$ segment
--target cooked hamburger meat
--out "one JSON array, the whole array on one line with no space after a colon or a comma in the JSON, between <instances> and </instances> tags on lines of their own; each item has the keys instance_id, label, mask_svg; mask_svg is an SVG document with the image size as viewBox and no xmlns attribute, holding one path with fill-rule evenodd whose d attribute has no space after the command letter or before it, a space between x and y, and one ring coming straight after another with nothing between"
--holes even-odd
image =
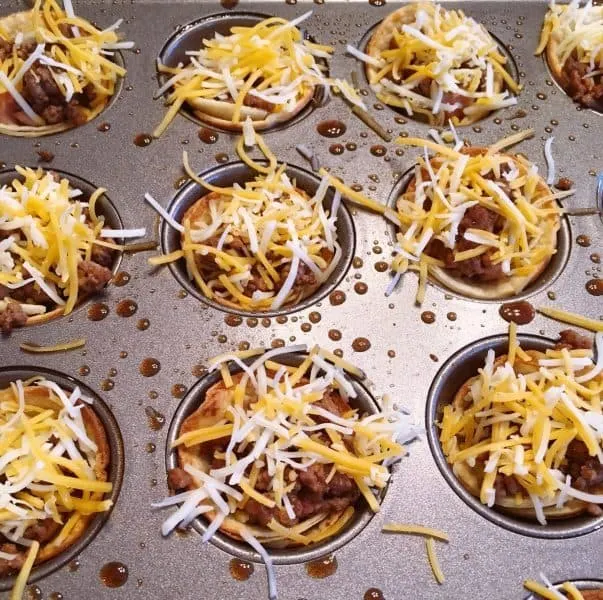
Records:
<instances>
[{"instance_id":1,"label":"cooked hamburger meat","mask_svg":"<svg viewBox=\"0 0 603 600\"><path fill-rule=\"evenodd\" d=\"M522 488L514 476L509 476L499 473L495 479L494 486L496 493L496 500L499 501L507 497L513 497L518 493L522 493Z\"/></svg>"},{"instance_id":2,"label":"cooked hamburger meat","mask_svg":"<svg viewBox=\"0 0 603 600\"><path fill-rule=\"evenodd\" d=\"M451 92L447 92L443 94L442 101L443 103L452 105L455 104L460 104L460 107L450 112L446 111L444 114L446 120L456 117L461 121L465 116L464 111L465 107L470 105L473 101L472 98Z\"/></svg>"},{"instance_id":3,"label":"cooked hamburger meat","mask_svg":"<svg viewBox=\"0 0 603 600\"><path fill-rule=\"evenodd\" d=\"M351 410L351 407L336 389L329 388L324 394L322 398L314 403L314 406L319 407L337 416L341 417L347 412ZM318 423L322 423L326 420L317 415L313 415L312 418Z\"/></svg>"},{"instance_id":4,"label":"cooked hamburger meat","mask_svg":"<svg viewBox=\"0 0 603 600\"><path fill-rule=\"evenodd\" d=\"M21 568L26 558L27 552L26 548L10 542L0 534L0 551L18 555L10 560L6 560L0 559L0 576L3 576L15 573ZM61 529L63 524L55 522L51 517L37 522L26 529L24 535L26 539L38 541L42 546L54 539Z\"/></svg>"},{"instance_id":5,"label":"cooked hamburger meat","mask_svg":"<svg viewBox=\"0 0 603 600\"><path fill-rule=\"evenodd\" d=\"M91 260L95 263L102 266L107 268L111 268L113 264L113 260L114 252L109 248L94 244L92 247L91 256ZM113 240L105 238L105 241L113 242Z\"/></svg>"},{"instance_id":6,"label":"cooked hamburger meat","mask_svg":"<svg viewBox=\"0 0 603 600\"><path fill-rule=\"evenodd\" d=\"M603 493L603 466L599 461L597 457L593 457L589 455L586 445L581 441L573 440L569 445L566 453L567 465L567 469L572 478L572 487L588 493L599 494ZM588 512L594 516L598 516L603 515L603 508L600 504L589 503L587 507Z\"/></svg>"},{"instance_id":7,"label":"cooked hamburger meat","mask_svg":"<svg viewBox=\"0 0 603 600\"><path fill-rule=\"evenodd\" d=\"M569 329L568 330L564 330L559 333L559 341L554 348L559 349L564 348L573 349L592 349L592 341L591 337L577 333L576 331Z\"/></svg>"},{"instance_id":8,"label":"cooked hamburger meat","mask_svg":"<svg viewBox=\"0 0 603 600\"><path fill-rule=\"evenodd\" d=\"M505 277L501 264L493 264L491 258L494 250L490 250L476 257L456 262L454 256L455 251L459 252L475 248L479 244L466 240L463 235L467 229L472 228L496 233L500 231L504 222L501 216L487 208L480 205L474 205L467 209L460 223L454 249L447 248L441 240L434 239L428 245L425 251L430 256L443 261L446 269L454 270L464 277L482 282L497 281Z\"/></svg>"},{"instance_id":9,"label":"cooked hamburger meat","mask_svg":"<svg viewBox=\"0 0 603 600\"><path fill-rule=\"evenodd\" d=\"M10 295L12 299L22 302L27 303L45 305L51 305L52 301L39 287L35 282L31 282L31 283L11 291ZM29 277L29 273L24 273L23 277Z\"/></svg>"},{"instance_id":10,"label":"cooked hamburger meat","mask_svg":"<svg viewBox=\"0 0 603 600\"><path fill-rule=\"evenodd\" d=\"M12 51L12 44L2 38L0 38L0 61L4 61L5 60L11 55Z\"/></svg>"},{"instance_id":11,"label":"cooked hamburger meat","mask_svg":"<svg viewBox=\"0 0 603 600\"><path fill-rule=\"evenodd\" d=\"M56 536L62 528L61 524L56 522L51 518L47 518L36 523L27 528L25 532L24 537L31 540L35 540L43 544L48 542Z\"/></svg>"},{"instance_id":12,"label":"cooked hamburger meat","mask_svg":"<svg viewBox=\"0 0 603 600\"><path fill-rule=\"evenodd\" d=\"M95 294L102 290L112 277L112 271L109 269L92 261L81 261L78 265L78 284L80 294L86 295Z\"/></svg>"},{"instance_id":13,"label":"cooked hamburger meat","mask_svg":"<svg viewBox=\"0 0 603 600\"><path fill-rule=\"evenodd\" d=\"M71 100L67 102L49 67L36 62L23 76L23 96L37 114L43 118L46 123L50 125L65 122L75 125L81 125L87 121L87 116L84 108L93 98L87 95L93 93L93 88L86 86L83 93L75 95ZM16 112L13 118L25 125L30 125L28 117L22 113Z\"/></svg>"},{"instance_id":14,"label":"cooked hamburger meat","mask_svg":"<svg viewBox=\"0 0 603 600\"><path fill-rule=\"evenodd\" d=\"M563 66L562 73L562 83L567 92L573 100L589 108L603 112L603 80L600 74L594 77L584 77L588 73L589 63L584 63L579 61L575 52L569 56Z\"/></svg>"},{"instance_id":15,"label":"cooked hamburger meat","mask_svg":"<svg viewBox=\"0 0 603 600\"><path fill-rule=\"evenodd\" d=\"M297 484L289 496L296 518L291 520L286 512L282 510L265 506L252 499L247 502L245 509L250 518L250 522L264 526L273 518L286 526L291 526L302 520L323 512L340 512L357 501L359 497L359 492L354 480L344 474L336 473L328 483L326 479L330 471L330 466L319 464L313 464L305 471L298 471Z\"/></svg>"},{"instance_id":16,"label":"cooked hamburger meat","mask_svg":"<svg viewBox=\"0 0 603 600\"><path fill-rule=\"evenodd\" d=\"M193 480L189 473L178 467L169 470L167 480L169 489L176 494L187 490L191 486L193 485Z\"/></svg>"},{"instance_id":17,"label":"cooked hamburger meat","mask_svg":"<svg viewBox=\"0 0 603 600\"><path fill-rule=\"evenodd\" d=\"M0 559L0 576L4 576L19 571L25 560L25 553L21 547L19 547L15 544L6 542L8 543L0 543L0 551L17 555L16 557L10 560L6 560Z\"/></svg>"},{"instance_id":18,"label":"cooked hamburger meat","mask_svg":"<svg viewBox=\"0 0 603 600\"><path fill-rule=\"evenodd\" d=\"M0 330L5 334L9 334L13 328L25 326L27 319L27 315L26 315L18 302L9 302L5 310L0 311Z\"/></svg>"}]
</instances>

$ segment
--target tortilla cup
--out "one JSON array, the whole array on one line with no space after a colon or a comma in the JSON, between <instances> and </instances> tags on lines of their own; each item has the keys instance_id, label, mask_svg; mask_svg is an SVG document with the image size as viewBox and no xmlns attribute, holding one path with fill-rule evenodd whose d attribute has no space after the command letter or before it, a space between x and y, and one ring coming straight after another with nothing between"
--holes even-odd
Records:
<instances>
[{"instance_id":1,"label":"tortilla cup","mask_svg":"<svg viewBox=\"0 0 603 600\"><path fill-rule=\"evenodd\" d=\"M209 388L201 405L183 421L178 436L198 429L215 425L225 416L227 408L230 404L230 394L222 380L221 380ZM211 463L198 450L198 446L187 447L180 444L177 449L178 463L179 467L184 468L187 464L207 474L211 469ZM271 541L270 537L274 537L274 533L270 528L253 526L254 536L267 546L283 548L295 547L300 544L289 540L285 541ZM231 517L227 517L219 528L221 532L236 540L242 541L241 530L246 526L243 522ZM320 521L303 534L310 534L324 530L337 521L342 515L344 510L327 512ZM217 516L213 510L203 515L210 523ZM231 377L235 385L241 381L243 374L237 373ZM202 482L196 481L188 489L196 489Z\"/></svg>"},{"instance_id":2,"label":"tortilla cup","mask_svg":"<svg viewBox=\"0 0 603 600\"><path fill-rule=\"evenodd\" d=\"M464 296L481 300L494 300L517 295L538 278L546 268L552 258L549 256L541 261L536 267L532 274L523 276L514 275L498 281L483 282L470 280L455 274L449 269L437 266L431 266L429 271L431 276L440 283L452 291ZM557 233L560 227L560 217L557 213L547 217L546 222L548 226L545 232L544 242L551 246L556 248L557 242ZM463 148L462 152L471 156L476 156L487 153L487 148L473 147ZM541 177L536 189L547 194L553 193ZM408 191L414 191L416 185L414 177L409 184ZM526 170L521 163L515 162L521 171ZM549 205L554 206L556 201L551 200Z\"/></svg>"},{"instance_id":3,"label":"tortilla cup","mask_svg":"<svg viewBox=\"0 0 603 600\"><path fill-rule=\"evenodd\" d=\"M10 118L11 109L15 104L13 97L7 92L0 94L0 134L18 137L39 137L59 133L74 128L73 124L66 122L48 125L32 126L21 125ZM0 19L0 27L7 31L13 37L19 32L24 33L24 41L35 38L35 32L33 25L32 10L10 14ZM95 118L107 105L110 98L106 98L103 103L91 109L87 122Z\"/></svg>"},{"instance_id":4,"label":"tortilla cup","mask_svg":"<svg viewBox=\"0 0 603 600\"><path fill-rule=\"evenodd\" d=\"M422 6L416 3L406 5L398 9L386 17L375 29L365 49L366 54L378 60L382 51L390 49L390 44L396 31L400 30L403 25L409 25L415 22L417 10ZM457 125L464 126L470 125L486 117L493 110L486 108L464 116ZM446 125L445 113L441 111L435 115L431 114L426 119L430 124L440 126ZM501 93L504 89L504 82L501 76L495 72L494 81L494 93ZM378 72L378 68L365 63L365 72L369 83ZM446 12L442 7L442 13ZM413 102L409 100L411 107Z\"/></svg>"},{"instance_id":5,"label":"tortilla cup","mask_svg":"<svg viewBox=\"0 0 603 600\"><path fill-rule=\"evenodd\" d=\"M453 472L463 486L474 496L479 498L484 474L476 461L475 467L471 467L466 463L456 463L453 467ZM543 507L546 519L559 520L573 518L587 511L587 504L574 498L570 498L561 508L555 508L556 497ZM527 496L518 503L514 498L496 499L495 505L500 511L528 520L536 520L536 513L530 499ZM514 362L514 368L516 372L524 374L532 373L538 370L537 361L546 356L543 352L532 350L525 350L526 354L532 357L532 362L528 363L516 356ZM471 386L480 376L474 376L467 380L456 393L451 404L458 409L464 409L466 405L465 400L470 394ZM504 365L508 358L506 354L497 357L494 363L495 368Z\"/></svg>"},{"instance_id":6,"label":"tortilla cup","mask_svg":"<svg viewBox=\"0 0 603 600\"><path fill-rule=\"evenodd\" d=\"M101 421L93 409L88 405L83 405L81 412L87 435L97 445L97 449L93 468L97 481L106 482L108 478L111 456L107 434ZM82 536L95 514L82 515L67 537L57 544L54 538L48 542L42 544L35 561L36 565L44 562L60 554L69 548ZM57 411L63 409L63 404L56 399L52 398L51 391L45 387L29 386L24 388L26 404ZM104 494L99 492L93 492L90 500L102 500Z\"/></svg>"},{"instance_id":7,"label":"tortilla cup","mask_svg":"<svg viewBox=\"0 0 603 600\"><path fill-rule=\"evenodd\" d=\"M187 209L182 218L182 223L188 219L192 230L196 222L203 220L203 216L209 209L209 202L213 199L218 199L222 196L216 192L209 192L198 200ZM306 285L298 295L290 301L284 304L284 306L291 306L310 296L321 286L323 282L318 282L313 285ZM241 309L240 305L234 302L219 296L215 296L215 301L227 307ZM306 192L300 188L294 188L301 195L307 197ZM184 233L181 237L182 244L184 242Z\"/></svg>"},{"instance_id":8,"label":"tortilla cup","mask_svg":"<svg viewBox=\"0 0 603 600\"><path fill-rule=\"evenodd\" d=\"M289 121L305 108L313 98L315 87L311 86L306 89L291 111L284 111L273 112L260 108L242 105L240 113L240 120L237 124L233 122L235 106L234 102L213 99L195 98L187 101L194 115L206 124L233 132L241 132L243 123L250 116L255 131L261 131Z\"/></svg>"}]
</instances>

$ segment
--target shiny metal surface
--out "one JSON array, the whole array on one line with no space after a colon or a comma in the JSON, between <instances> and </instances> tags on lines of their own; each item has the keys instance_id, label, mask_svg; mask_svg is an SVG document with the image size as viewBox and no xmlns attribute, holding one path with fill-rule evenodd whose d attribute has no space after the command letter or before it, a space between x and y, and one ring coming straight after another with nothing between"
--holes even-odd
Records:
<instances>
[{"instance_id":1,"label":"shiny metal surface","mask_svg":"<svg viewBox=\"0 0 603 600\"><path fill-rule=\"evenodd\" d=\"M169 269L150 268L147 253L124 256L120 268L131 275L127 286L110 286L103 299L111 313L104 321L90 322L85 307L51 323L17 331L0 341L0 365L46 367L81 379L95 391L111 378L113 390L100 392L118 421L125 445L125 473L120 497L106 525L80 555L78 570L62 569L36 582L45 598L59 591L65 600L266 599L266 577L260 564L247 582L237 582L228 574L231 555L212 544L201 545L198 532L162 538L159 529L167 511L152 511L149 504L166 496L164 453L168 428L150 429L145 408L151 406L170 422L181 401L171 395L175 383L191 388L198 381L199 368L214 356L243 344L270 346L273 342L320 344L332 351L337 348L367 373L367 386L377 401L386 392L411 411L417 422L425 423L427 391L443 363L458 350L485 337L504 334L508 324L499 317L499 304L461 299L429 284L423 307L414 306L417 278L410 273L390 298L383 296L390 276L375 269L377 263L391 260L392 231L382 218L351 206L356 234L356 261L337 289L346 294L345 303L333 306L327 298L287 317L245 320L235 328L225 323L225 314L183 291ZM515 600L527 597L521 582L543 570L552 581L603 579L603 530L565 539L542 539L515 533L493 523L468 507L442 476L426 438L409 445L409 456L396 466L380 511L355 538L335 552L339 567L331 577L320 580L309 577L302 563L276 566L280 600L360 600L368 588L379 588L387 600L442 598L448 600ZM123 16L123 34L137 43L140 53L123 52L128 72L118 98L95 121L73 131L40 139L0 138L0 162L36 165L39 150L50 150L55 156L50 165L106 187L126 227L146 227L150 235L157 216L142 199L146 191L167 207L182 176L181 155L186 148L194 171L201 172L216 166L217 153L236 161L233 144L237 137L221 132L215 145L204 144L198 137L198 126L185 117L178 116L162 138L141 149L133 144L135 135L152 131L165 114L162 100L152 100L157 86L155 59L175 29L206 16L228 11L215 2L109 1L75 2L77 12L106 27ZM566 208L596 208L596 178L603 154L600 116L578 108L554 84L542 59L533 55L546 9L545 2L484 0L453 3L480 21L511 50L523 88L518 104L460 131L474 145L487 145L518 130L533 126L536 135L517 146L546 173L543 140L552 135L558 175L575 181L576 195L562 202ZM267 142L280 160L309 169L294 147L304 142L330 171L350 184L359 183L371 197L385 203L400 175L406 172L419 151L384 142L335 97L291 127L264 134ZM330 73L339 78L362 72L354 58L345 55L346 43L358 45L366 31L399 5L393 1L377 8L365 1L312 3L299 1L295 6L280 2L241 2L233 9L294 17L311 8L315 13L303 26L318 41L335 45ZM557 277L528 297L533 306L551 305L595 317L603 316L601 300L585 292L585 281L602 273L589 256L603 250L601 220L593 216L568 217L567 258ZM451 542L436 548L447 581L441 586L433 580L421 538L381 534L381 525L391 521L419 523L448 531ZM380 107L369 90L365 100L373 117L394 135L427 136L428 127ZM48 344L86 336L87 347L67 353L40 356L22 353L18 345L25 341ZM127 564L130 578L122 588L106 589L98 577L101 566L111 560ZM553 339L564 326L539 315L520 332ZM348 131L337 140L322 138L315 130L319 122L334 118L344 121ZM114 309L121 299L133 299L139 307L134 317L120 318ZM162 369L153 377L143 377L138 366L147 356L159 360ZM328 151L333 141L358 147L335 157ZM356 337L366 337L372 346L364 353L353 352L352 343ZM0 15L24 7L22 2L0 0ZM419 318L423 310L434 311L437 320L429 326ZM385 158L372 155L369 149L377 143L387 147ZM589 248L575 243L578 234L590 238ZM369 287L363 295L354 290L359 280ZM149 319L150 327L140 330L138 320ZM101 122L111 124L105 133L96 128ZM78 375L82 365L90 369L89 375Z\"/></svg>"}]
</instances>

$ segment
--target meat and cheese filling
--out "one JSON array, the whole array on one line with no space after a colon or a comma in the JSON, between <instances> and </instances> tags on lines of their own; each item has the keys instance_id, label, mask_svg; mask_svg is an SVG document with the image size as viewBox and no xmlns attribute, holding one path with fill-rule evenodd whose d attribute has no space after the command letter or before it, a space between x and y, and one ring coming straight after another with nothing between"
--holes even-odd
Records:
<instances>
[{"instance_id":1,"label":"meat and cheese filling","mask_svg":"<svg viewBox=\"0 0 603 600\"><path fill-rule=\"evenodd\" d=\"M538 172L538 168L522 156L503 153L503 148L527 136L526 132L499 142L488 148L464 147L459 141L454 148L420 139L400 138L399 143L424 147L424 155L417 158L412 179L396 203L400 230L397 236L398 244L392 266L395 274L390 291L406 270L417 270L420 277L418 301L422 301L428 274L452 290L467 296L484 299L495 299L517 294L537 278L555 254L561 211L555 200L568 195L573 191L553 193ZM435 152L430 157L427 148Z\"/></svg>"},{"instance_id":2,"label":"meat and cheese filling","mask_svg":"<svg viewBox=\"0 0 603 600\"><path fill-rule=\"evenodd\" d=\"M467 125L482 118L494 110L516 104L517 100L509 92L519 93L520 88L506 69L507 61L496 42L483 26L459 10L447 10L437 4L424 2L406 5L389 15L374 31L364 53L348 45L348 51L364 62L369 83L379 99L386 104L403 110L410 116L416 116L434 125L443 125L450 119L454 125Z\"/></svg>"},{"instance_id":3,"label":"meat and cheese filling","mask_svg":"<svg viewBox=\"0 0 603 600\"><path fill-rule=\"evenodd\" d=\"M97 199L106 191L100 188L88 198L79 190L53 172L16 166L16 170L20 176L7 185L0 187L0 330L8 334L12 328L31 323L45 321L57 315L70 313L78 301L101 290L112 277L112 266L116 245L98 238L125 232L103 229L104 221L102 216L97 216L94 209Z\"/></svg>"},{"instance_id":4,"label":"meat and cheese filling","mask_svg":"<svg viewBox=\"0 0 603 600\"><path fill-rule=\"evenodd\" d=\"M590 0L582 6L579 0L573 0L568 4L558 4L552 3L545 17L540 42L535 54L545 52L549 66L558 82L575 101L589 108L603 112L603 5L594 5Z\"/></svg>"},{"instance_id":5,"label":"meat and cheese filling","mask_svg":"<svg viewBox=\"0 0 603 600\"><path fill-rule=\"evenodd\" d=\"M0 390L0 444L2 459L0 463L0 576L14 575L24 568L32 569L27 560L33 548L36 564L49 560L67 549L78 540L95 514L110 510L113 502L105 497L113 489L108 477L110 450L105 430L88 398L84 397L78 387L68 392L54 382L39 376L27 381L16 380ZM12 597L22 597L14 592Z\"/></svg>"},{"instance_id":6,"label":"meat and cheese filling","mask_svg":"<svg viewBox=\"0 0 603 600\"><path fill-rule=\"evenodd\" d=\"M386 486L389 476L388 466L405 454L402 444L415 437L417 431L407 415L398 411L386 396L381 411L365 414L356 405L357 392L345 371L361 377L359 370L317 346L307 353L304 345L265 351L261 349L220 356L211 361L211 371L219 369L223 378L209 388L199 408L184 420L173 446L178 454L178 467L168 473L169 486L176 494L156 506L181 505L164 523L162 531L165 536L176 527L189 525L198 515L205 515L209 525L203 540L209 539L218 529L232 537L245 540L261 553L270 567L270 559L263 546L284 547L313 544L333 536L343 529L364 501L374 512L379 510L378 493ZM278 356L303 351L298 366L292 366ZM240 372L232 374L230 368L236 365Z\"/></svg>"},{"instance_id":7,"label":"meat and cheese filling","mask_svg":"<svg viewBox=\"0 0 603 600\"><path fill-rule=\"evenodd\" d=\"M330 209L325 206L330 183L323 178L312 197L287 176L285 164L279 165L261 137L251 129L239 141L237 148L242 159L259 174L242 186L236 183L230 187L217 187L198 178L189 169L189 175L210 192L203 196L186 211L181 223L172 223L181 233L182 249L170 255L149 259L153 265L185 258L189 275L206 297L228 307L251 311L266 311L294 305L312 294L328 279L340 260L342 251L337 239L337 217L340 201L339 193L335 192ZM250 145L258 145L268 160L268 165L253 160L247 155L244 146L245 140ZM245 129L252 124L247 120Z\"/></svg>"},{"instance_id":8,"label":"meat and cheese filling","mask_svg":"<svg viewBox=\"0 0 603 600\"><path fill-rule=\"evenodd\" d=\"M125 76L125 69L111 60L116 50L133 47L133 42L120 42L116 32L121 20L105 30L99 30L85 19L75 16L71 1L64 0L62 9L55 0L37 0L30 11L16 13L0 19L0 133L21 136L36 136L59 132L86 123L100 113L114 94L118 78Z\"/></svg>"},{"instance_id":9,"label":"meat and cheese filling","mask_svg":"<svg viewBox=\"0 0 603 600\"><path fill-rule=\"evenodd\" d=\"M253 121L256 131L293 119L311 100L318 85L327 90L335 87L350 103L363 107L363 103L355 90L346 81L328 78L323 62L334 52L332 47L307 41L297 26L312 15L311 11L291 21L278 17L267 18L252 26L234 26L226 37L217 33L212 39L203 39L201 49L186 52L190 62L172 68L159 63L158 70L170 77L155 95L159 96L168 91L167 102L170 107L163 121L153 133L157 137L161 135L184 104L188 105L199 119L210 124L233 130L241 130L243 121L248 117Z\"/></svg>"},{"instance_id":10,"label":"meat and cheese filling","mask_svg":"<svg viewBox=\"0 0 603 600\"><path fill-rule=\"evenodd\" d=\"M547 518L568 518L586 512L598 516L603 514L603 417L601 406L603 390L603 333L596 334L597 354L596 363L590 340L571 330L561 332L559 344L545 352L533 350L524 351L518 343L513 325L510 334L508 354L496 357L493 350L489 350L483 367L458 390L451 404L443 407L440 439L445 456L461 483L484 504L495 506L524 518L535 518L544 526Z\"/></svg>"}]
</instances>

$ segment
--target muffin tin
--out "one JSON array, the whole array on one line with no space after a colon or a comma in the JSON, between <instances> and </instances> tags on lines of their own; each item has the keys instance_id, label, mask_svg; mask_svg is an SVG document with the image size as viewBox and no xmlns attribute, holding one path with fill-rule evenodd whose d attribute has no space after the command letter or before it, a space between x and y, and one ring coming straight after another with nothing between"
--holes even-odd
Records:
<instances>
[{"instance_id":1,"label":"muffin tin","mask_svg":"<svg viewBox=\"0 0 603 600\"><path fill-rule=\"evenodd\" d=\"M377 402L387 392L425 426L427 435L409 445L409 455L395 467L380 512L333 552L332 575L324 579L311 577L301 561L284 559L276 568L280 600L377 598L375 588L387 599L422 598L518 600L528 596L521 583L543 571L552 581L577 580L603 587L602 524L591 520L586 528L565 531L561 539L546 539L531 531L513 530L471 508L446 475L432 427L433 402L427 403L431 386L438 385L440 368L452 370L457 352L471 347L470 356L507 332L507 324L499 315L500 303L463 299L436 285L428 285L423 307L414 306L417 277L408 273L390 297L383 295L391 276L382 267L391 260L394 232L383 218L348 204L354 227L340 239L349 243L349 260L333 281L336 290L323 298L326 289L299 309L274 316L229 314L200 300L168 267L153 268L146 261L154 252L123 255L115 281L101 298L88 301L67 317L17 331L0 341L0 365L14 369L45 368L83 382L109 405L123 436L124 475L120 494L112 513L95 537L61 570L39 568L30 589L33 598L113 600L267 598L266 577L261 563L245 582L231 577L231 559L241 559L226 544L203 544L196 530L162 539L159 528L168 511L151 510L151 504L167 495L165 456L171 421L185 410L183 395L204 385L199 380L210 357L239 348L304 343L339 350L368 375L363 384ZM128 71L118 96L96 120L75 130L39 139L1 138L0 161L12 169L15 164L56 168L105 188L125 227L147 227L147 236L167 245L170 231L157 229L156 215L142 198L149 191L164 207L175 206L192 191L183 183L182 150L187 150L194 171L224 173L236 168L219 162L235 162L234 135L219 131L199 138L199 125L179 114L161 138L144 147L135 145L161 121L165 110L162 99L152 99L158 87L155 58L178 39L177 30L193 22L221 22L241 12L293 18L312 8L315 12L302 26L317 41L335 46L330 75L358 80L370 114L392 135L427 137L429 128L379 104L365 83L362 66L344 52L347 43L359 46L369 30L400 4L380 0L344 2L206 2L77 1L76 12L104 27L123 17L122 34L136 43L136 51L122 53ZM553 134L558 176L572 179L577 193L561 203L568 209L596 209L596 175L602 163L601 115L576 106L555 84L542 58L533 55L547 5L523 0L449 3L482 22L512 55L523 86L518 103L458 132L474 145L484 145L531 126L536 135L516 146L546 173L543 141ZM294 148L301 142L312 150L324 167L378 201L391 201L419 150L386 142L359 120L339 97L317 104L283 128L263 134L278 159L309 176L310 166ZM564 217L559 250L547 275L523 294L535 307L549 305L601 319L603 305L584 285L602 274L595 255L603 251L601 221L592 215ZM422 539L381 533L382 524L392 521L418 523L447 531L451 541L436 548L447 581L440 587L432 577ZM18 346L25 341L47 345L82 337L87 339L85 348L58 354L25 354ZM519 331L540 344L555 337L565 326L539 315ZM116 561L126 566L128 578L120 588L108 588L99 577L103 565ZM334 140L319 135L317 125L332 118L344 122L346 131ZM22 2L0 2L1 15L23 9ZM104 304L102 321L89 320L89 312L98 303ZM51 163L38 163L40 150L54 154ZM343 153L331 154L332 144L343 145Z\"/></svg>"}]
</instances>

